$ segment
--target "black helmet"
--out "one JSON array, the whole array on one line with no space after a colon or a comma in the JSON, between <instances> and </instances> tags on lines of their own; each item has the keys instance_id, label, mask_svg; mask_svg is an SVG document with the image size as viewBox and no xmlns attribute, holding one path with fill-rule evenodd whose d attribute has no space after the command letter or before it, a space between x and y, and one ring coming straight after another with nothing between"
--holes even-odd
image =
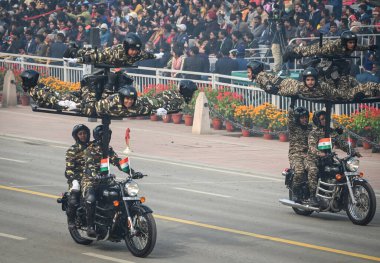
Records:
<instances>
[{"instance_id":1,"label":"black helmet","mask_svg":"<svg viewBox=\"0 0 380 263\"><path fill-rule=\"evenodd\" d=\"M321 115L325 115L325 116L327 115L326 111L322 110L318 110L320 111L316 111L313 116L313 122L316 126L321 127L321 124L319 118Z\"/></svg>"},{"instance_id":2,"label":"black helmet","mask_svg":"<svg viewBox=\"0 0 380 263\"><path fill-rule=\"evenodd\" d=\"M186 103L189 103L191 100L194 93L197 89L197 86L193 81L189 80L181 80L179 84L179 91Z\"/></svg>"},{"instance_id":3,"label":"black helmet","mask_svg":"<svg viewBox=\"0 0 380 263\"><path fill-rule=\"evenodd\" d=\"M134 105L137 99L137 92L135 88L133 86L129 85L125 85L119 89L118 93L119 93L120 102L123 106L124 104L124 98L132 98L134 101L133 105Z\"/></svg>"},{"instance_id":4,"label":"black helmet","mask_svg":"<svg viewBox=\"0 0 380 263\"><path fill-rule=\"evenodd\" d=\"M88 143L90 139L90 130L86 125L82 124L79 124L74 126L72 132L72 136L77 143L83 143L79 140L78 136L78 132L82 130L84 130L87 134L87 141L84 143Z\"/></svg>"},{"instance_id":5,"label":"black helmet","mask_svg":"<svg viewBox=\"0 0 380 263\"><path fill-rule=\"evenodd\" d=\"M37 85L38 84L39 74L37 71L33 70L24 70L20 75L20 76L22 80L22 86L27 88L31 88Z\"/></svg>"},{"instance_id":6,"label":"black helmet","mask_svg":"<svg viewBox=\"0 0 380 263\"><path fill-rule=\"evenodd\" d=\"M93 129L93 136L95 141L101 141L103 136L103 130L104 132L103 125L99 125L97 126ZM109 129L109 139L111 139L112 131L113 130Z\"/></svg>"},{"instance_id":7,"label":"black helmet","mask_svg":"<svg viewBox=\"0 0 380 263\"><path fill-rule=\"evenodd\" d=\"M308 120L309 118L309 111L304 107L300 106L294 109L294 121L299 124L300 124L300 118L303 116L307 116Z\"/></svg>"},{"instance_id":8,"label":"black helmet","mask_svg":"<svg viewBox=\"0 0 380 263\"><path fill-rule=\"evenodd\" d=\"M137 34L133 33L128 33L126 36L126 37L123 44L124 44L124 49L126 53L127 53L130 48L135 49L136 49L139 51L141 51L142 46L142 42L140 38Z\"/></svg>"},{"instance_id":9,"label":"black helmet","mask_svg":"<svg viewBox=\"0 0 380 263\"><path fill-rule=\"evenodd\" d=\"M355 42L355 47L357 43L357 41L358 39L356 34L351 31L347 30L347 31L342 32L340 37L341 41L342 48L343 47L347 47L347 42L351 40L354 40Z\"/></svg>"},{"instance_id":10,"label":"black helmet","mask_svg":"<svg viewBox=\"0 0 380 263\"><path fill-rule=\"evenodd\" d=\"M254 76L255 76L264 70L264 64L262 62L258 61L252 61L247 64L247 68L250 68L251 69Z\"/></svg>"},{"instance_id":11,"label":"black helmet","mask_svg":"<svg viewBox=\"0 0 380 263\"><path fill-rule=\"evenodd\" d=\"M302 73L303 82L306 84L306 78L310 76L314 77L315 81L315 85L317 84L318 80L318 72L315 68L311 67L307 67Z\"/></svg>"}]
</instances>

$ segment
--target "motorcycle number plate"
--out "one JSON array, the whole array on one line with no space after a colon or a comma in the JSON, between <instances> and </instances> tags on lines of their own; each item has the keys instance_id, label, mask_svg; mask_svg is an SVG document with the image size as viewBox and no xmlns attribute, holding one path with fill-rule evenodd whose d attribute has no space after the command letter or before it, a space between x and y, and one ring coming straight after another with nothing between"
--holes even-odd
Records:
<instances>
[{"instance_id":1,"label":"motorcycle number plate","mask_svg":"<svg viewBox=\"0 0 380 263\"><path fill-rule=\"evenodd\" d=\"M355 176L360 175L356 172L345 172L345 175L348 176Z\"/></svg>"},{"instance_id":2,"label":"motorcycle number plate","mask_svg":"<svg viewBox=\"0 0 380 263\"><path fill-rule=\"evenodd\" d=\"M123 200L128 200L126 201L133 200L140 200L140 198L138 197L123 197Z\"/></svg>"}]
</instances>

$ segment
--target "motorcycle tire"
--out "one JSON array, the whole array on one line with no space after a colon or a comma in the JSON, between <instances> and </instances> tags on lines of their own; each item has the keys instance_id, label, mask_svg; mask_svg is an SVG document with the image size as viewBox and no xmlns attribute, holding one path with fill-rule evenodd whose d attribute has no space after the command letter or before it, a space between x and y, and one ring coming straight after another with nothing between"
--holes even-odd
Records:
<instances>
[{"instance_id":1,"label":"motorcycle tire","mask_svg":"<svg viewBox=\"0 0 380 263\"><path fill-rule=\"evenodd\" d=\"M346 208L346 212L349 218L353 224L360 225L366 225L371 222L376 212L376 197L372 187L368 182L364 181L355 181L352 190L357 203L356 205L353 204L351 198L349 194L347 194Z\"/></svg>"},{"instance_id":2,"label":"motorcycle tire","mask_svg":"<svg viewBox=\"0 0 380 263\"><path fill-rule=\"evenodd\" d=\"M313 212L314 211L310 211L297 208L293 207L292 208L296 214L306 216L310 216ZM289 190L289 200L292 200L292 192L293 191Z\"/></svg>"},{"instance_id":3,"label":"motorcycle tire","mask_svg":"<svg viewBox=\"0 0 380 263\"><path fill-rule=\"evenodd\" d=\"M125 243L129 250L134 256L139 257L147 257L152 251L155 245L156 241L157 233L156 224L153 215L150 213L145 213L141 211L136 209L137 210L131 210L132 214L131 214L133 226L136 231L136 233L132 235L130 232L130 228L128 226L128 232L125 237Z\"/></svg>"},{"instance_id":4,"label":"motorcycle tire","mask_svg":"<svg viewBox=\"0 0 380 263\"><path fill-rule=\"evenodd\" d=\"M83 230L77 230L79 229L75 227L73 228L69 228L69 231L71 236L76 243L83 245L88 245L92 243L93 241L94 240L90 240L83 237L82 236L79 232Z\"/></svg>"}]
</instances>

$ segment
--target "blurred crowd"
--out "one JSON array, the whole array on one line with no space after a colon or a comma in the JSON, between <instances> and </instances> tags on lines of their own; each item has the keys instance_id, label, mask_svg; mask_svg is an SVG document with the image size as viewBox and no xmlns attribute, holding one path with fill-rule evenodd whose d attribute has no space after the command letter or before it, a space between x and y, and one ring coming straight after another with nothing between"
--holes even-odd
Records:
<instances>
[{"instance_id":1,"label":"blurred crowd","mask_svg":"<svg viewBox=\"0 0 380 263\"><path fill-rule=\"evenodd\" d=\"M293 38L318 37L320 32L327 36L339 36L342 31L352 28L354 32L362 34L380 33L380 7L376 7L376 1L306 0L193 0L77 0L73 1L51 0L1 0L0 5L0 52L34 55L44 57L61 58L68 45L74 42L80 47L89 44L92 28L99 28L100 48L105 48L122 42L128 32L136 32L145 44L144 50L151 52L163 52L165 56L155 61L142 62L145 66L164 67L179 70L188 70L202 72L212 72L229 75L233 70L245 70L247 62L246 57L259 56L257 49L267 46L274 56L281 56L281 51ZM309 40L295 40L294 45L309 45ZM215 65L210 66L209 57L217 59ZM371 54L369 54L368 70L372 70ZM279 71L279 65L275 66L273 71Z\"/></svg>"}]
</instances>

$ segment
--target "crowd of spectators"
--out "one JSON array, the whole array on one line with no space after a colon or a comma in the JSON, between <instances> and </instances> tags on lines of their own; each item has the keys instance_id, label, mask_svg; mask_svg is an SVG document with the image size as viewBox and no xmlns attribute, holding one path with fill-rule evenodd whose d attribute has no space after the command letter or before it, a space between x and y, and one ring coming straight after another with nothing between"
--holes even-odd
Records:
<instances>
[{"instance_id":1,"label":"crowd of spectators","mask_svg":"<svg viewBox=\"0 0 380 263\"><path fill-rule=\"evenodd\" d=\"M380 9L365 1L349 1L358 7L354 10L351 5L344 5L341 0L311 0L307 1L295 0L223 0L90 0L76 0L72 1L52 0L2 0L0 4L0 52L19 54L35 55L43 57L62 58L64 52L70 43L74 42L80 47L90 43L90 33L93 28L99 28L100 42L99 49L122 43L127 32L136 32L145 44L144 50L151 52L161 52L165 54L160 60L144 62L145 66L164 67L174 69L229 74L234 70L245 70L247 61L243 58L260 55L254 50L264 46L272 50L275 61L274 71L278 71L281 63L281 50L294 38L317 37L320 32L327 36L339 36L341 32L354 26L353 31L357 33L380 33ZM309 45L308 40L299 39L293 43L297 45ZM211 68L208 57L216 57L216 63ZM370 62L368 69L373 70ZM202 76L191 76L196 79ZM375 27L362 27L372 25Z\"/></svg>"}]
</instances>

